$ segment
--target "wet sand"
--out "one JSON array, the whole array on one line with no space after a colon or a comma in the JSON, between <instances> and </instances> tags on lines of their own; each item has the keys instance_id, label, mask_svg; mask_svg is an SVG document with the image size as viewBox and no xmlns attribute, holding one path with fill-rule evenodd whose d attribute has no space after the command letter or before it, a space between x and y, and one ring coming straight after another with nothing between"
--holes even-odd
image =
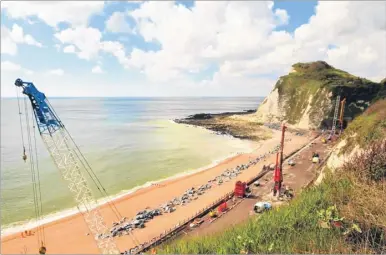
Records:
<instances>
[{"instance_id":1,"label":"wet sand","mask_svg":"<svg viewBox=\"0 0 386 255\"><path fill-rule=\"evenodd\" d=\"M220 163L214 167L186 176L166 181L150 187L142 189L114 201L115 205L123 216L130 219L135 216L137 212L147 207L154 208L180 195L189 188L199 186L205 183L224 172L228 168L233 168L239 165L248 163L250 159L253 159L273 149L280 141L280 131L274 131L272 139L259 142L256 150L251 153L237 155ZM146 223L146 227L142 229L137 229L133 231L134 236L140 243L147 242L186 219L232 190L236 181L240 180L245 181L255 176L260 172L263 165L274 163L274 157L268 157L269 160L260 162L244 171L234 179L219 186L215 186L198 198L185 206L178 206L176 211L170 214L163 214ZM44 225L47 254L88 254L100 252L92 235L86 235L89 232L81 213ZM34 254L38 253L38 242L36 236L30 236L23 239L19 233L1 238L1 254L16 254L21 253ZM312 138L305 136L295 136L286 132L286 138L292 140L285 143L284 154L288 154L306 144ZM113 238L122 252L136 246L130 234L120 237ZM109 206L105 205L100 208L108 227L111 228L113 222L117 220Z\"/></svg>"}]
</instances>

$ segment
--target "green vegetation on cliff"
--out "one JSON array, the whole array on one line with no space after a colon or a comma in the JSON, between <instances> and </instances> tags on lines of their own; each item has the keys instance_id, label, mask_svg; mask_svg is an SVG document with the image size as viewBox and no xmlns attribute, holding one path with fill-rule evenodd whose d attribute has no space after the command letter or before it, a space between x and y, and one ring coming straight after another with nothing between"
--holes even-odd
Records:
<instances>
[{"instance_id":1,"label":"green vegetation on cliff","mask_svg":"<svg viewBox=\"0 0 386 255\"><path fill-rule=\"evenodd\" d=\"M386 253L386 215L384 211L386 192L384 188L386 173L386 141L369 148L364 154L360 155L350 164L345 165L341 170L333 174L329 173L320 185L306 189L287 206L278 207L259 216L254 216L243 224L231 228L224 232L213 235L182 239L163 246L160 253L165 254L229 254L252 253L378 253ZM333 221L342 223L334 226Z\"/></svg>"},{"instance_id":2,"label":"green vegetation on cliff","mask_svg":"<svg viewBox=\"0 0 386 255\"><path fill-rule=\"evenodd\" d=\"M307 63L298 63L293 65L293 72L281 77L275 87L278 91L279 95L279 104L284 112L282 118L290 124L298 124L305 112L309 115L311 125L315 127L328 126L328 119L331 119L334 106L334 102L337 95L341 95L341 99L346 98L345 116L353 118L364 111L373 100L379 95L382 90L386 91L385 84L376 83L363 78L357 77L346 72L335 68L322 61Z\"/></svg>"},{"instance_id":3,"label":"green vegetation on cliff","mask_svg":"<svg viewBox=\"0 0 386 255\"><path fill-rule=\"evenodd\" d=\"M359 146L359 148L364 148L370 144L374 142L386 138L386 99L380 99L371 105L364 113L353 120L348 126L345 130L341 139L345 140L346 144L342 148L339 153L349 153L355 146Z\"/></svg>"}]
</instances>

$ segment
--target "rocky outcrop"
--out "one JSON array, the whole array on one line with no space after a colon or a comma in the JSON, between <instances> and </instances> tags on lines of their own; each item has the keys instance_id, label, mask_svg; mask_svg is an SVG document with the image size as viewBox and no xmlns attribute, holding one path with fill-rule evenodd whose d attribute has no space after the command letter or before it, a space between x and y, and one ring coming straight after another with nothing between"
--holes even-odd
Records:
<instances>
[{"instance_id":1,"label":"rocky outcrop","mask_svg":"<svg viewBox=\"0 0 386 255\"><path fill-rule=\"evenodd\" d=\"M345 115L347 121L362 113L379 94L381 90L385 91L386 84L382 83L375 83L363 78L357 77L341 70L337 69L322 61L308 63L299 63L293 65L293 70L287 75L280 77L274 88L270 94L262 103L255 114L250 118L255 121L263 123L272 123L285 121L287 124L296 128L307 129L312 129L330 127L331 125L336 96L340 95L341 99L346 98Z\"/></svg>"}]
</instances>

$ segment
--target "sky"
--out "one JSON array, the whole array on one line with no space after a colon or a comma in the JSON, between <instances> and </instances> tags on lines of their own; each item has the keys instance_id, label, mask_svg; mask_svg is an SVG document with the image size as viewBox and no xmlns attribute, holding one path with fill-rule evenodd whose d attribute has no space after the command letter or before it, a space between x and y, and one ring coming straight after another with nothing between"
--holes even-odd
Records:
<instances>
[{"instance_id":1,"label":"sky","mask_svg":"<svg viewBox=\"0 0 386 255\"><path fill-rule=\"evenodd\" d=\"M185 96L265 96L271 91L279 77L288 73L293 63L323 60L335 67L377 82L386 77L386 1L364 1L298 1L273 1L125 1L56 1L2 1L1 6L1 97L16 97L14 82L17 77L32 82L48 97L68 96L89 97Z\"/></svg>"}]
</instances>

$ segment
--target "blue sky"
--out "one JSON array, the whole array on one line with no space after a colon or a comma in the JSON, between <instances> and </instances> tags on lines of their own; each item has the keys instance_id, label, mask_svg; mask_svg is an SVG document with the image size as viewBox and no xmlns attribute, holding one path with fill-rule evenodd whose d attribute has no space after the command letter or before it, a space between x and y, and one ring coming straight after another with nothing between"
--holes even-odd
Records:
<instances>
[{"instance_id":1,"label":"blue sky","mask_svg":"<svg viewBox=\"0 0 386 255\"><path fill-rule=\"evenodd\" d=\"M11 81L19 76L32 80L39 87L43 87L51 96L253 96L263 96L268 94L278 77L288 72L292 62L281 60L279 56L286 56L285 50L293 52L297 45L311 45L318 48L306 48L311 52L322 51L310 57L305 51L297 54L288 52L293 60L316 60L329 58L337 63L339 68L345 68L336 51L345 47L348 42L334 42L334 36L327 42L308 36L313 30L299 27L303 26L321 26L321 22L310 23L310 17L325 15L316 13L315 8L318 3L313 1L277 1L271 9L264 2L251 2L211 3L188 1L178 1L174 3L106 2L90 6L85 2L78 5L68 2L67 9L49 2L35 8L32 3L2 6L1 18L2 32L2 51L1 55L2 67L2 96L13 96L14 89L4 88L12 85ZM78 54L73 52L68 53L64 52L65 46L75 49ZM121 18L106 24L117 12ZM369 71L368 76L377 77L385 73L373 73ZM18 31L12 31L15 25L22 29L22 37ZM83 21L73 13L86 16ZM33 42L26 40L27 35L33 38ZM15 44L18 52L11 52ZM91 72L92 68L103 73Z\"/></svg>"}]
</instances>

